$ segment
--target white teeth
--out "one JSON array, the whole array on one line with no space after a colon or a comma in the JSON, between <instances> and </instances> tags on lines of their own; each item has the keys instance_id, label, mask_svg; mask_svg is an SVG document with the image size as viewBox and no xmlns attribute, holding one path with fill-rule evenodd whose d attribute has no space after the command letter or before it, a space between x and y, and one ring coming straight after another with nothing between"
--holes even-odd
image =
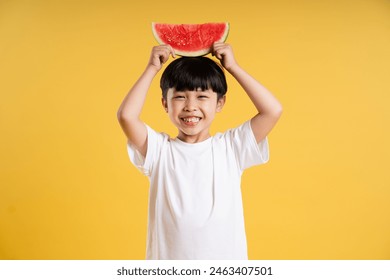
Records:
<instances>
[{"instance_id":1,"label":"white teeth","mask_svg":"<svg viewBox=\"0 0 390 280\"><path fill-rule=\"evenodd\" d=\"M197 122L201 119L197 117L192 117L190 118L184 118L182 119L186 122Z\"/></svg>"}]
</instances>

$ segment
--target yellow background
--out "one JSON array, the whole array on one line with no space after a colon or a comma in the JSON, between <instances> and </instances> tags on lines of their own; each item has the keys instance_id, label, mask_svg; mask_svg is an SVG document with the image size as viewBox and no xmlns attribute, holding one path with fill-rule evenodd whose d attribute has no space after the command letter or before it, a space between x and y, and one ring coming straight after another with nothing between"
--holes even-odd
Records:
<instances>
[{"instance_id":1,"label":"yellow background","mask_svg":"<svg viewBox=\"0 0 390 280\"><path fill-rule=\"evenodd\" d=\"M243 194L250 259L390 259L390 182L389 167L390 75L390 2L385 0L327 0L195 1L90 1L0 0L0 259L144 259L146 241L148 180L130 164L126 151L126 140L117 122L116 112L122 100L147 63L151 47L156 44L151 31L151 22L190 23L229 21L231 28L228 39L240 64L274 93L284 106L284 115L270 135L271 160L267 165L251 168L243 175ZM234 80L228 75L229 88L227 104L215 121L212 132L221 131L244 122L255 113L254 107ZM143 113L143 119L154 128L175 135L176 131L161 108L158 76L152 85Z\"/></svg>"}]
</instances>

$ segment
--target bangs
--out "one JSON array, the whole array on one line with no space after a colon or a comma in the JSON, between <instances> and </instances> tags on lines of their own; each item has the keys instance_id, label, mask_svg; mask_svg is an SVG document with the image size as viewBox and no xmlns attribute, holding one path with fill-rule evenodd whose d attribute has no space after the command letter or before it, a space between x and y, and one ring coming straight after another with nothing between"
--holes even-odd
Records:
<instances>
[{"instance_id":1,"label":"bangs","mask_svg":"<svg viewBox=\"0 0 390 280\"><path fill-rule=\"evenodd\" d=\"M216 85L212 85L209 77L206 72L196 68L192 67L193 68L185 69L188 71L179 71L170 81L170 88L174 88L178 91L193 91L201 89L203 91L210 89L216 88Z\"/></svg>"},{"instance_id":2,"label":"bangs","mask_svg":"<svg viewBox=\"0 0 390 280\"><path fill-rule=\"evenodd\" d=\"M173 88L179 91L191 91L200 90L204 91L210 89L217 93L219 98L225 94L227 90L226 78L222 69L217 63L210 59L205 57L183 57L173 61L166 69L161 77L160 86L162 90L164 99L166 98L166 94L169 88Z\"/></svg>"}]
</instances>

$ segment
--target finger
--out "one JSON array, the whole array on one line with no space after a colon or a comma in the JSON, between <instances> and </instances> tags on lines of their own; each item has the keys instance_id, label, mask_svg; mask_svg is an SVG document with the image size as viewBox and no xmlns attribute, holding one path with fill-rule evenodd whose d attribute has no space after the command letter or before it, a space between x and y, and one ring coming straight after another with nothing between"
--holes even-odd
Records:
<instances>
[{"instance_id":1,"label":"finger","mask_svg":"<svg viewBox=\"0 0 390 280\"><path fill-rule=\"evenodd\" d=\"M215 47L219 47L225 44L223 42L219 42L217 41L213 43L214 48Z\"/></svg>"},{"instance_id":2,"label":"finger","mask_svg":"<svg viewBox=\"0 0 390 280\"><path fill-rule=\"evenodd\" d=\"M162 50L168 54L168 57L171 53L172 57L175 57L176 55L174 49L169 45L167 44L165 45L161 45L159 46L161 49Z\"/></svg>"},{"instance_id":3,"label":"finger","mask_svg":"<svg viewBox=\"0 0 390 280\"><path fill-rule=\"evenodd\" d=\"M160 56L159 54L160 61L162 64L166 62L169 58L169 52L165 51L161 52Z\"/></svg>"},{"instance_id":4,"label":"finger","mask_svg":"<svg viewBox=\"0 0 390 280\"><path fill-rule=\"evenodd\" d=\"M224 45L226 44L220 43L219 44L215 44L213 49L213 53L215 54L224 55L228 50L228 46Z\"/></svg>"},{"instance_id":5,"label":"finger","mask_svg":"<svg viewBox=\"0 0 390 280\"><path fill-rule=\"evenodd\" d=\"M158 56L161 63L165 63L169 58L169 55L174 53L173 49L168 45L161 45L156 53Z\"/></svg>"},{"instance_id":6,"label":"finger","mask_svg":"<svg viewBox=\"0 0 390 280\"><path fill-rule=\"evenodd\" d=\"M219 51L216 51L214 54L214 56L220 60L224 59L223 58L223 53Z\"/></svg>"},{"instance_id":7,"label":"finger","mask_svg":"<svg viewBox=\"0 0 390 280\"><path fill-rule=\"evenodd\" d=\"M173 58L176 58L176 55L174 50L169 44L168 46L170 50L170 54L171 54Z\"/></svg>"},{"instance_id":8,"label":"finger","mask_svg":"<svg viewBox=\"0 0 390 280\"><path fill-rule=\"evenodd\" d=\"M226 48L224 47L229 46L223 42L214 42L213 45L213 49L216 50L223 48Z\"/></svg>"},{"instance_id":9,"label":"finger","mask_svg":"<svg viewBox=\"0 0 390 280\"><path fill-rule=\"evenodd\" d=\"M216 42L214 42L212 46L212 51L211 51L213 56L215 56L217 47L218 47L218 43Z\"/></svg>"},{"instance_id":10,"label":"finger","mask_svg":"<svg viewBox=\"0 0 390 280\"><path fill-rule=\"evenodd\" d=\"M217 45L219 44L214 43L212 49L212 55L215 56L220 59L220 53L221 47Z\"/></svg>"},{"instance_id":11,"label":"finger","mask_svg":"<svg viewBox=\"0 0 390 280\"><path fill-rule=\"evenodd\" d=\"M220 59L222 59L225 54L226 50L224 47L217 47L214 52L215 56Z\"/></svg>"}]
</instances>

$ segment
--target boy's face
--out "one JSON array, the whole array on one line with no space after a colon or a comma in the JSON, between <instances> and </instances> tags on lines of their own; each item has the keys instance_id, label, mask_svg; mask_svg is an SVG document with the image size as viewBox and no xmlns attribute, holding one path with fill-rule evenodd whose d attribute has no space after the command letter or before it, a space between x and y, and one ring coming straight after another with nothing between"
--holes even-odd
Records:
<instances>
[{"instance_id":1,"label":"boy's face","mask_svg":"<svg viewBox=\"0 0 390 280\"><path fill-rule=\"evenodd\" d=\"M166 101L163 97L162 101L163 105L167 112L172 122L179 130L178 138L185 142L194 143L203 141L210 137L209 129L216 113L221 111L225 101L225 96L217 101L217 94L211 90L201 91L202 90L190 91L177 91L172 88L167 91Z\"/></svg>"}]
</instances>

